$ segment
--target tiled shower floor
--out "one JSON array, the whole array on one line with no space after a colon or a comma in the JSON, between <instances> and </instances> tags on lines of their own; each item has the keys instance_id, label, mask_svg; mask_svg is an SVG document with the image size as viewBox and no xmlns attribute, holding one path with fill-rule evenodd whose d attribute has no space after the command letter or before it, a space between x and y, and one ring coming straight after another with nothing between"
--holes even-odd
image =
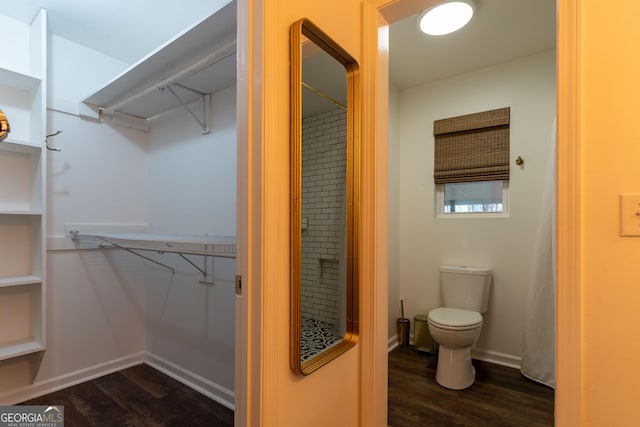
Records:
<instances>
[{"instance_id":1,"label":"tiled shower floor","mask_svg":"<svg viewBox=\"0 0 640 427\"><path fill-rule=\"evenodd\" d=\"M317 320L305 317L302 318L301 357L302 363L324 350L330 347L340 341L342 337L335 334L333 325Z\"/></svg>"}]
</instances>

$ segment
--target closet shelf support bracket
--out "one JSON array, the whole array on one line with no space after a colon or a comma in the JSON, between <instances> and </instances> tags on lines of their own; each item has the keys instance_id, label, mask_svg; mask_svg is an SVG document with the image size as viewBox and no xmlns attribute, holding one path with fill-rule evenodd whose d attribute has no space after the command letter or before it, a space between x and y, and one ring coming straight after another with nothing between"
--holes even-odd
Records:
<instances>
[{"instance_id":1,"label":"closet shelf support bracket","mask_svg":"<svg viewBox=\"0 0 640 427\"><path fill-rule=\"evenodd\" d=\"M183 254L181 253L179 253L177 254L181 257L191 265L195 268L206 278L206 273L207 275L206 269L206 265L205 263L205 268L201 268L193 262Z\"/></svg>"},{"instance_id":2,"label":"closet shelf support bracket","mask_svg":"<svg viewBox=\"0 0 640 427\"><path fill-rule=\"evenodd\" d=\"M101 247L110 246L116 247L116 248L124 250L130 253L146 260L163 267L169 270L175 275L175 269L165 264L155 260L131 249L127 248L116 243L103 240L100 244Z\"/></svg>"},{"instance_id":3,"label":"closet shelf support bracket","mask_svg":"<svg viewBox=\"0 0 640 427\"><path fill-rule=\"evenodd\" d=\"M193 118L202 128L202 134L205 135L210 133L209 125L210 121L210 115L211 95L200 92L183 85L176 83L172 83L166 86L169 91L189 113ZM178 95L171 86L175 86L196 94L201 98L202 104L202 117L200 118Z\"/></svg>"},{"instance_id":4,"label":"closet shelf support bracket","mask_svg":"<svg viewBox=\"0 0 640 427\"><path fill-rule=\"evenodd\" d=\"M163 267L169 270L175 275L175 269L165 264L155 260L140 253L130 248L121 245L117 243L101 237L96 235L84 235L80 233L76 230L72 230L70 233L71 240L78 241L85 237L89 237L94 238L99 240L99 247L104 248L113 247L124 250L129 253L130 253L155 264Z\"/></svg>"}]
</instances>

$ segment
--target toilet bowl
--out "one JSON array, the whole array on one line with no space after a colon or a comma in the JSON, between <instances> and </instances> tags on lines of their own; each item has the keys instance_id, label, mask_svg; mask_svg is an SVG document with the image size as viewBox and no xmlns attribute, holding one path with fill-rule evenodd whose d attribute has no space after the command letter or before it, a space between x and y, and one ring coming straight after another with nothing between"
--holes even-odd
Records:
<instances>
[{"instance_id":1,"label":"toilet bowl","mask_svg":"<svg viewBox=\"0 0 640 427\"><path fill-rule=\"evenodd\" d=\"M466 388L472 385L475 379L475 370L472 365L471 358L471 349L479 337L482 329L483 321L482 313L487 312L489 296L492 280L492 271L486 268L459 266L440 266L440 283L443 299L443 307L435 308L428 313L428 326L432 337L439 345L438 365L436 375L437 382L444 387L457 390Z\"/></svg>"},{"instance_id":2,"label":"toilet bowl","mask_svg":"<svg viewBox=\"0 0 640 427\"><path fill-rule=\"evenodd\" d=\"M428 319L428 326L432 337L439 344L438 363L436 374L436 381L444 387L457 390L464 389L472 385L475 379L475 370L472 365L471 358L471 349L480 335L483 322L482 316L477 312L459 309L440 307L429 312Z\"/></svg>"}]
</instances>

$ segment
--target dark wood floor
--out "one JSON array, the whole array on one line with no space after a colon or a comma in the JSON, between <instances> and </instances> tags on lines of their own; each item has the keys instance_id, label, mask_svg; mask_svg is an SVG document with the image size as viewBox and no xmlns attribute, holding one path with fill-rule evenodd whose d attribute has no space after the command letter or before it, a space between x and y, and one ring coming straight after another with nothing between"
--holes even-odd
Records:
<instances>
[{"instance_id":1,"label":"dark wood floor","mask_svg":"<svg viewBox=\"0 0 640 427\"><path fill-rule=\"evenodd\" d=\"M389 353L389 425L393 427L455 427L459 426L472 427L533 427L554 425L554 390L525 378L518 370L484 362L473 361L476 372L476 380L470 388L458 391L446 389L435 382L437 357L414 351L411 347L400 347Z\"/></svg>"},{"instance_id":2,"label":"dark wood floor","mask_svg":"<svg viewBox=\"0 0 640 427\"><path fill-rule=\"evenodd\" d=\"M482 362L474 361L477 373L475 382L470 388L460 391L447 390L434 381L438 358L416 352L410 347L400 347L389 353L389 425L393 427L489 427L526 427L553 426L554 393L552 389L524 378L518 370ZM30 405L64 405L66 427L119 426L181 426L233 427L234 415L232 411L147 365L133 367L22 403Z\"/></svg>"},{"instance_id":3,"label":"dark wood floor","mask_svg":"<svg viewBox=\"0 0 640 427\"><path fill-rule=\"evenodd\" d=\"M182 426L232 427L234 423L233 411L146 365L139 365L62 390L24 402L25 405L64 405L65 426L70 427L114 426Z\"/></svg>"}]
</instances>

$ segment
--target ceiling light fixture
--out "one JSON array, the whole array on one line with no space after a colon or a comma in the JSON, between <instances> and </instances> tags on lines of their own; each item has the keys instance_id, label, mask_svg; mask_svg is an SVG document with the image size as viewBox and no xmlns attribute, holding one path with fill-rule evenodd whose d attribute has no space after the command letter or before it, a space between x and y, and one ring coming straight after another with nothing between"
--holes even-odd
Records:
<instances>
[{"instance_id":1,"label":"ceiling light fixture","mask_svg":"<svg viewBox=\"0 0 640 427\"><path fill-rule=\"evenodd\" d=\"M418 23L420 30L429 35L444 35L455 31L465 26L470 20L474 12L474 4L469 0L460 1L453 0L451 1L446 1L424 11L420 14Z\"/></svg>"}]
</instances>

